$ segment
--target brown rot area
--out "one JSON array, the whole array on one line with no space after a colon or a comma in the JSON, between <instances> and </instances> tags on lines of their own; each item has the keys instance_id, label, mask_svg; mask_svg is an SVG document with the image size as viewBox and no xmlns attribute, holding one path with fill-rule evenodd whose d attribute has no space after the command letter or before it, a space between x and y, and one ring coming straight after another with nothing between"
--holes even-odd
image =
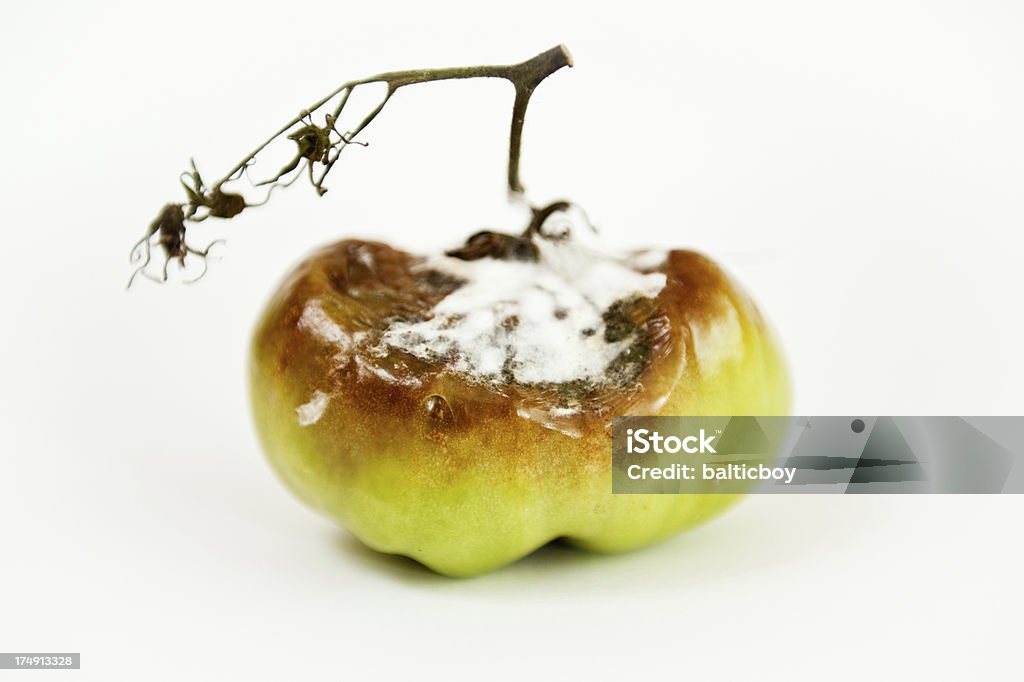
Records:
<instances>
[{"instance_id":1,"label":"brown rot area","mask_svg":"<svg viewBox=\"0 0 1024 682\"><path fill-rule=\"evenodd\" d=\"M666 261L659 269L668 275L668 283L658 300L660 304L672 308L685 320L695 323L707 323L720 312L719 298L723 295L739 299L735 288L724 271L709 258L697 252L682 250L669 251Z\"/></svg>"},{"instance_id":2,"label":"brown rot area","mask_svg":"<svg viewBox=\"0 0 1024 682\"><path fill-rule=\"evenodd\" d=\"M371 416L385 414L420 425L429 434L447 434L466 429L488 418L524 417L571 436L590 431L589 423L604 424L614 415L656 411L687 362L690 324L702 324L717 314L723 292L733 291L720 269L698 253L674 251L657 270L666 274L666 285L654 299L637 296L615 301L602 314L599 342L621 345L599 381L588 379L527 384L516 380L508 355L498 381L482 382L455 369L453 356L442 352L426 358L381 343L382 335L396 324L430 320L438 303L467 283L432 266L428 260L378 242L346 240L320 249L300 264L282 286L256 339L259 353L272 361L284 384L295 388L294 402L299 406L318 390L342 407ZM520 323L515 315L498 319L496 334L512 332ZM571 310L556 309L551 318L563 319ZM579 334L593 337L599 330L585 327Z\"/></svg>"}]
</instances>

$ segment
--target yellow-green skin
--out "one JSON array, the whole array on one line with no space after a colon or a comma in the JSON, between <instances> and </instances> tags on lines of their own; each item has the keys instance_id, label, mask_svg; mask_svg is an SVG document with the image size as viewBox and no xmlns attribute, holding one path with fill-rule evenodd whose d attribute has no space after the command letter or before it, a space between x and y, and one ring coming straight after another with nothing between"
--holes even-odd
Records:
<instances>
[{"instance_id":1,"label":"yellow-green skin","mask_svg":"<svg viewBox=\"0 0 1024 682\"><path fill-rule=\"evenodd\" d=\"M655 301L655 315L664 324L638 392L610 391L593 401L586 417L561 430L523 416L522 406L542 405L545 396L511 388L500 392L473 385L439 367L408 357L368 360L345 338L348 333L380 329L389 308L423 313L448 291L427 285L415 269L422 260L374 242L345 241L322 249L298 266L272 298L256 330L251 354L251 394L258 434L271 463L286 484L306 503L338 522L374 550L409 556L443 575L474 576L509 564L558 537L576 547L597 552L621 552L649 545L710 519L738 500L736 495L613 495L611 481L611 416L634 414L689 415L785 415L789 404L789 381L778 347L753 304L713 262L694 252L672 251L663 265L645 270L666 272L668 283ZM328 404L315 422L302 425L295 411L319 391Z\"/></svg>"}]
</instances>

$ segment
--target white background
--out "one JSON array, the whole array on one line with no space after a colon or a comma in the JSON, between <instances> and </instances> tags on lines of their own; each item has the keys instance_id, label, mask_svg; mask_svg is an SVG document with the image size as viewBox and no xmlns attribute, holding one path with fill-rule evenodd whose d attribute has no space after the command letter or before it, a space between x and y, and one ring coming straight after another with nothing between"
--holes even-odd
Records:
<instances>
[{"instance_id":1,"label":"white background","mask_svg":"<svg viewBox=\"0 0 1024 682\"><path fill-rule=\"evenodd\" d=\"M244 351L259 308L288 266L315 245L343 236L375 237L417 250L450 246L478 227L517 228L524 214L507 204L503 183L510 87L495 80L419 86L401 92L337 169L325 200L301 185L236 221L196 229L197 243L223 235L229 243L201 285L143 285L125 294L128 249L165 201L180 200L176 177L192 154L212 178L301 108L346 80L389 69L517 61L565 41L577 63L540 86L527 119L522 175L535 203L567 195L582 204L614 244L694 247L712 254L747 285L782 335L796 384L796 414L1021 414L1024 200L1024 6L1016 2L865 2L565 3L319 3L21 3L4 7L0 39L3 90L0 247L0 651L82 651L82 671L32 674L44 679L588 679L661 674L667 679L1019 679L1020 616L1023 606L1020 497L759 497L695 532L642 552L608 559L551 547L512 567L469 582L439 578L404 560L376 556L293 500L273 476L258 450L248 412Z\"/></svg>"}]
</instances>

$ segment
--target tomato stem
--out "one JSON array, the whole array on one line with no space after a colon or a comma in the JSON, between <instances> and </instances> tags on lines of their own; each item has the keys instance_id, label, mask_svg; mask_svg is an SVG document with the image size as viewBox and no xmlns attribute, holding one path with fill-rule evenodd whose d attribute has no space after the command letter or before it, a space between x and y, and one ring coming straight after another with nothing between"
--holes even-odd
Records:
<instances>
[{"instance_id":1,"label":"tomato stem","mask_svg":"<svg viewBox=\"0 0 1024 682\"><path fill-rule=\"evenodd\" d=\"M519 178L519 163L522 133L526 111L532 93L545 78L564 67L572 67L572 57L564 45L559 45L519 64L500 66L457 67L387 72L366 78L345 83L301 112L234 166L217 185L226 182L248 166L263 149L338 95L342 97L332 114L335 120L339 118L351 92L358 86L379 83L385 83L388 88L383 99L361 122L355 129L343 137L347 145L372 122L399 88L416 84L446 80L480 78L501 78L509 81L515 89L510 135L508 171L508 185L511 192L522 193L524 189ZM316 185L320 189L324 179L339 156L335 154L325 167Z\"/></svg>"},{"instance_id":2,"label":"tomato stem","mask_svg":"<svg viewBox=\"0 0 1024 682\"><path fill-rule=\"evenodd\" d=\"M166 221L156 221L132 251L131 260L143 274L150 261L150 246L163 246L165 259L176 258L183 267L185 254L204 255L205 251L184 248L185 223L199 222L209 217L231 218L248 208L265 204L275 189L290 186L305 170L311 183L321 196L327 192L324 182L345 148L351 144L366 145L355 139L382 111L396 91L409 85L446 80L481 78L498 78L510 81L515 91L510 129L507 180L509 193L521 195L524 191L519 172L523 126L530 97L542 80L564 67L572 67L572 58L565 45L558 45L523 62L511 65L458 67L387 72L342 84L293 118L231 168L223 177L210 185L205 184L193 162L191 171L182 175L188 201L164 206L161 216L177 210L182 215L181 226L176 228ZM262 151L283 136L297 145L295 156L276 176L260 182L252 182L254 187L270 186L262 201L250 204L239 194L225 191L223 187L242 178ZM352 92L361 85L384 83L387 89L382 99L351 131L343 133L335 128ZM314 122L312 117L337 97L333 110L324 114L322 124ZM172 232L177 250L172 253L166 233ZM322 167L317 175L315 168Z\"/></svg>"}]
</instances>

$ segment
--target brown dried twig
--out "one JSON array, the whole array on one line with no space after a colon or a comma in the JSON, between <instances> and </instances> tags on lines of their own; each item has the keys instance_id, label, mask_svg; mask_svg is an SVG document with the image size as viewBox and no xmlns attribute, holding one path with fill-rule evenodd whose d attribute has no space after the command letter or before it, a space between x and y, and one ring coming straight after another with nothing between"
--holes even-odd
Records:
<instances>
[{"instance_id":1,"label":"brown dried twig","mask_svg":"<svg viewBox=\"0 0 1024 682\"><path fill-rule=\"evenodd\" d=\"M191 170L181 175L187 201L182 204L167 204L132 250L131 259L136 268L129 282L129 288L139 273L155 281L166 281L169 262L176 260L182 268L188 256L205 259L210 249L195 249L185 243L187 225L212 217L230 219L247 209L265 204L276 188L289 186L302 175L303 163L309 180L320 196L327 192L324 182L345 148L352 144L367 145L355 139L382 111L395 92L408 85L445 80L480 78L499 78L509 81L515 90L510 131L507 181L510 192L521 195L524 190L519 177L519 163L523 125L529 100L536 87L546 78L563 67L573 65L568 49L559 45L526 61L514 65L463 67L389 72L345 83L301 112L248 154L220 179L207 187L193 161ZM226 191L226 186L248 176L249 168L263 151L282 136L296 144L296 155L273 177L250 185L269 188L264 200L250 204L241 193ZM387 87L382 100L350 131L342 133L335 127L352 92L362 85L382 83ZM147 271L154 247L162 249L164 261L159 279ZM323 124L315 123L313 117L335 99L339 98L333 109L323 114Z\"/></svg>"}]
</instances>

